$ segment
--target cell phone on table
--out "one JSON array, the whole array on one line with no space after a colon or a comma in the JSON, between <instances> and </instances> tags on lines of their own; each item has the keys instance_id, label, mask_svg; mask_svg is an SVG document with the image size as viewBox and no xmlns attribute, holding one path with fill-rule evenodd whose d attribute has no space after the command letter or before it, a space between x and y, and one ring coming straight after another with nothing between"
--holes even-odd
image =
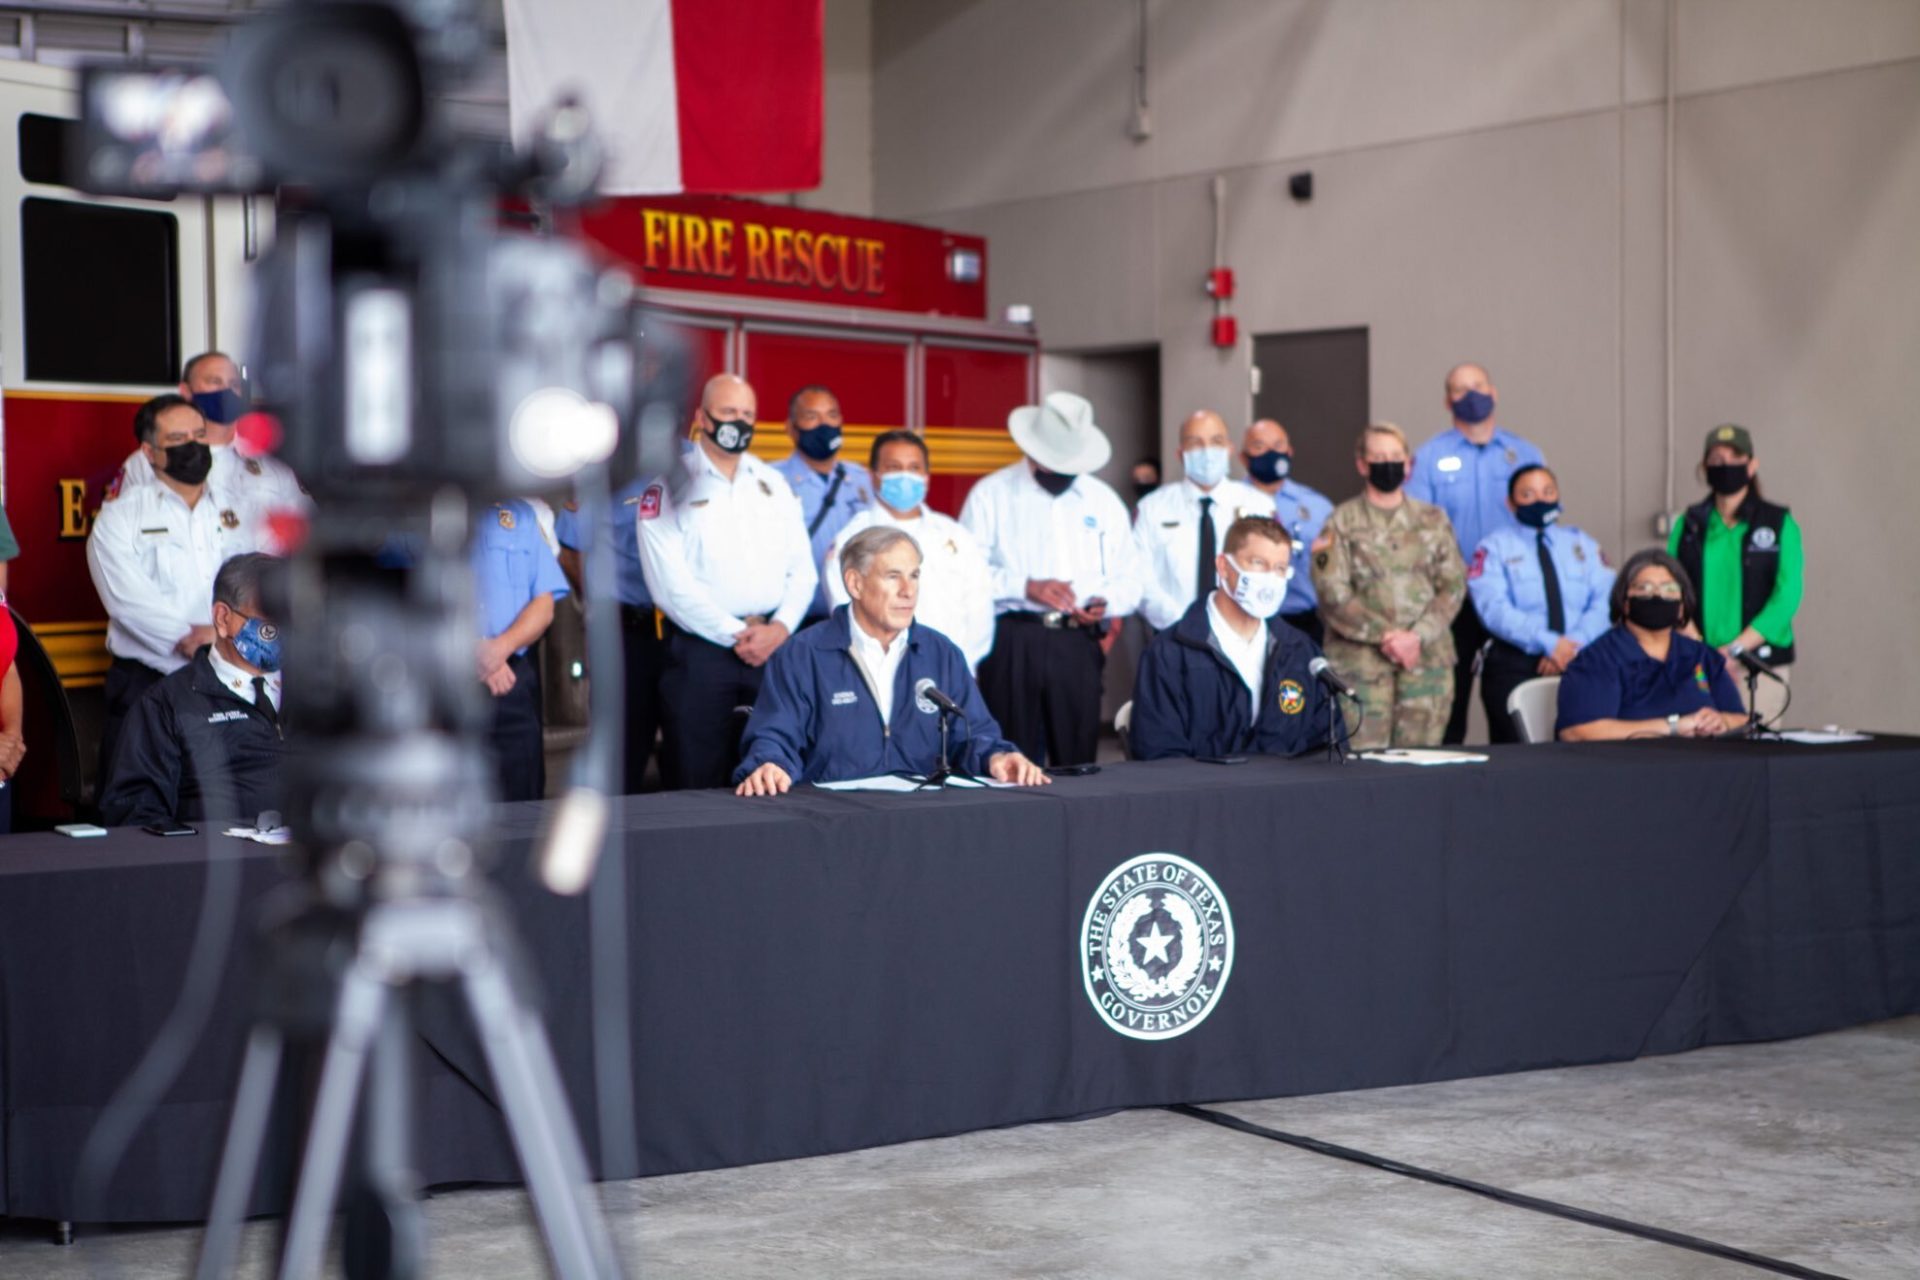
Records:
<instances>
[{"instance_id":1,"label":"cell phone on table","mask_svg":"<svg viewBox=\"0 0 1920 1280\"><path fill-rule=\"evenodd\" d=\"M1197 757L1199 762L1217 765L1238 765L1247 763L1250 758L1244 755L1223 755L1221 756L1207 756Z\"/></svg>"},{"instance_id":2,"label":"cell phone on table","mask_svg":"<svg viewBox=\"0 0 1920 1280\"><path fill-rule=\"evenodd\" d=\"M177 823L157 823L143 826L142 830L151 835L165 837L176 837L189 836L197 834L197 828L188 825Z\"/></svg>"},{"instance_id":3,"label":"cell phone on table","mask_svg":"<svg viewBox=\"0 0 1920 1280\"><path fill-rule=\"evenodd\" d=\"M1086 776L1098 773L1101 767L1097 764L1088 763L1084 764L1053 766L1049 766L1044 770L1049 776L1058 777L1077 777Z\"/></svg>"}]
</instances>

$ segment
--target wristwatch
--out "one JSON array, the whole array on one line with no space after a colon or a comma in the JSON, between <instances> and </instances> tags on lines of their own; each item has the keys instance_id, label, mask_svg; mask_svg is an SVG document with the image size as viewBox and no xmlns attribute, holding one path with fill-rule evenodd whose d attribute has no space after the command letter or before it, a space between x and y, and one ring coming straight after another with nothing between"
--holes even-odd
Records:
<instances>
[{"instance_id":1,"label":"wristwatch","mask_svg":"<svg viewBox=\"0 0 1920 1280\"><path fill-rule=\"evenodd\" d=\"M1678 736L1678 725L1681 717L1676 713L1671 713L1666 716L1667 727L1669 736Z\"/></svg>"}]
</instances>

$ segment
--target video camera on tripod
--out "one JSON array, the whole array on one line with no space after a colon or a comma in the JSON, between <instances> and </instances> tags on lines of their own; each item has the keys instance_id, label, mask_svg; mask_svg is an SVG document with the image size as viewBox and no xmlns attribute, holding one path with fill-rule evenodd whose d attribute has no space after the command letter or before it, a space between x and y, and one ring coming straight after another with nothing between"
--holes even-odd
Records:
<instances>
[{"instance_id":1,"label":"video camera on tripod","mask_svg":"<svg viewBox=\"0 0 1920 1280\"><path fill-rule=\"evenodd\" d=\"M299 473L317 508L272 610L287 632L286 714L308 745L289 774L289 815L305 878L269 915L260 965L263 998L238 1091L198 1274L228 1273L257 1170L285 1051L311 1044L320 1066L281 1256L281 1275L312 1275L321 1260L357 1113L383 1117L362 1134L361 1220L376 1219L358 1274L416 1275L424 1258L409 1144L409 993L421 982L458 985L475 1020L557 1274L615 1275L619 1264L586 1191L587 1167L541 1024L520 984L502 914L476 872L489 860L492 776L480 738L488 707L473 673L474 620L468 554L472 507L574 481L604 529L613 485L673 465L682 380L673 340L644 323L632 281L595 263L580 246L504 227L505 202L567 206L591 199L601 161L583 110L561 103L525 153L456 136L434 108L435 96L473 72L487 45L473 0L297 0L244 21L214 68L94 67L82 71L83 121L72 171L95 193L158 197L179 193L277 195L276 241L259 268L250 373L263 413L241 422L241 445L273 450ZM618 634L590 621L597 740L581 795L602 800L562 806L569 840L595 849L604 831L604 795L618 771L618 659ZM381 555L398 536L411 548L403 569ZM588 585L613 573L589 551Z\"/></svg>"}]
</instances>

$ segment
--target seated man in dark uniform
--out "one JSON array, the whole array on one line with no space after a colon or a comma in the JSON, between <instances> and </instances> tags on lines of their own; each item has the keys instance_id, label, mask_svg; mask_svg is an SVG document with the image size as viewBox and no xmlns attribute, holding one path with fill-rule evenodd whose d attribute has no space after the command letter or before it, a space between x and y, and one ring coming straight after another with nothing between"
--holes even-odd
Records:
<instances>
[{"instance_id":1,"label":"seated man in dark uniform","mask_svg":"<svg viewBox=\"0 0 1920 1280\"><path fill-rule=\"evenodd\" d=\"M851 603L837 607L827 621L796 634L774 653L747 726L743 758L734 773L738 795L769 795L787 791L794 782L836 781L894 773L929 774L939 764L939 714L929 690L949 698L961 709L948 747L952 768L1018 785L1040 785L1051 779L1005 739L979 693L965 656L947 636L914 621L922 554L911 536L896 528L876 525L851 537L842 548L839 567Z\"/></svg>"},{"instance_id":2,"label":"seated man in dark uniform","mask_svg":"<svg viewBox=\"0 0 1920 1280\"><path fill-rule=\"evenodd\" d=\"M199 648L186 666L161 679L134 704L123 725L100 801L103 822L109 826L196 821L209 817L254 821L261 812L280 808L286 743L281 719L280 636L273 622L261 614L261 578L276 559L251 552L228 559L214 576L213 643Z\"/></svg>"},{"instance_id":3,"label":"seated man in dark uniform","mask_svg":"<svg viewBox=\"0 0 1920 1280\"><path fill-rule=\"evenodd\" d=\"M1284 601L1292 569L1291 540L1284 527L1265 515L1238 518L1225 533L1224 553L1215 557L1216 588L1190 606L1174 626L1156 634L1143 653L1136 675L1130 736L1131 754L1138 760L1256 754L1292 756L1326 746L1329 729L1328 695L1308 667L1321 648L1296 627L1268 625Z\"/></svg>"}]
</instances>

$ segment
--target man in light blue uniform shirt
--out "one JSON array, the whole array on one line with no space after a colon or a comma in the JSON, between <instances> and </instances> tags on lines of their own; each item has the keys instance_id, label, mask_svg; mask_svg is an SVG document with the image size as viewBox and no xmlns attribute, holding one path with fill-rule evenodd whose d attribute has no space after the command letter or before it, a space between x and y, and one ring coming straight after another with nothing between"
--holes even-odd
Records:
<instances>
[{"instance_id":1,"label":"man in light blue uniform shirt","mask_svg":"<svg viewBox=\"0 0 1920 1280\"><path fill-rule=\"evenodd\" d=\"M856 512L873 507L875 497L870 476L865 466L840 458L844 422L838 400L830 390L818 385L800 388L790 399L787 430L794 447L790 457L775 465L800 501L815 564L820 564L843 528ZM823 620L832 610L825 581L821 581L802 626Z\"/></svg>"},{"instance_id":2,"label":"man in light blue uniform shirt","mask_svg":"<svg viewBox=\"0 0 1920 1280\"><path fill-rule=\"evenodd\" d=\"M1293 453L1288 432L1274 419L1261 419L1248 428L1243 444L1243 459L1247 468L1247 482L1274 500L1275 518L1291 535L1292 576L1278 617L1320 644L1324 641L1324 627L1317 611L1317 598L1307 557L1333 510L1333 503L1319 491L1291 478Z\"/></svg>"},{"instance_id":3,"label":"man in light blue uniform shirt","mask_svg":"<svg viewBox=\"0 0 1920 1280\"><path fill-rule=\"evenodd\" d=\"M1465 362L1448 371L1444 398L1453 419L1453 428L1428 441L1416 452L1406 486L1409 497L1441 507L1451 522L1464 559L1470 562L1481 541L1494 530L1511 527L1515 521L1507 506L1508 481L1520 467L1545 463L1541 452L1534 444L1497 426L1498 391L1484 367ZM1452 624L1456 653L1454 702L1442 742L1455 745L1464 741L1476 663L1489 636L1470 596Z\"/></svg>"},{"instance_id":4,"label":"man in light blue uniform shirt","mask_svg":"<svg viewBox=\"0 0 1920 1280\"><path fill-rule=\"evenodd\" d=\"M494 699L491 741L499 774L502 800L540 799L545 791L544 745L537 666L526 651L545 634L554 617L554 601L569 591L565 576L540 530L534 510L525 500L513 499L483 507L478 514L471 553L480 639L477 651L478 676Z\"/></svg>"},{"instance_id":5,"label":"man in light blue uniform shirt","mask_svg":"<svg viewBox=\"0 0 1920 1280\"><path fill-rule=\"evenodd\" d=\"M658 685L665 655L652 598L646 584L639 553L636 509L647 484L643 476L613 495L612 541L615 567L615 597L621 618L624 665L624 791L635 794L641 790L659 730ZM584 583L582 558L590 532L578 512L564 507L556 513L555 535L562 548L558 561L576 591Z\"/></svg>"},{"instance_id":6,"label":"man in light blue uniform shirt","mask_svg":"<svg viewBox=\"0 0 1920 1280\"><path fill-rule=\"evenodd\" d=\"M1488 533L1469 560L1468 592L1491 638L1482 672L1482 697L1493 742L1518 742L1521 737L1505 707L1511 690L1530 678L1561 675L1577 653L1610 628L1609 597L1616 576L1597 541L1579 529L1561 522L1557 479L1542 465L1520 467L1510 480L1509 508L1519 523Z\"/></svg>"}]
</instances>

